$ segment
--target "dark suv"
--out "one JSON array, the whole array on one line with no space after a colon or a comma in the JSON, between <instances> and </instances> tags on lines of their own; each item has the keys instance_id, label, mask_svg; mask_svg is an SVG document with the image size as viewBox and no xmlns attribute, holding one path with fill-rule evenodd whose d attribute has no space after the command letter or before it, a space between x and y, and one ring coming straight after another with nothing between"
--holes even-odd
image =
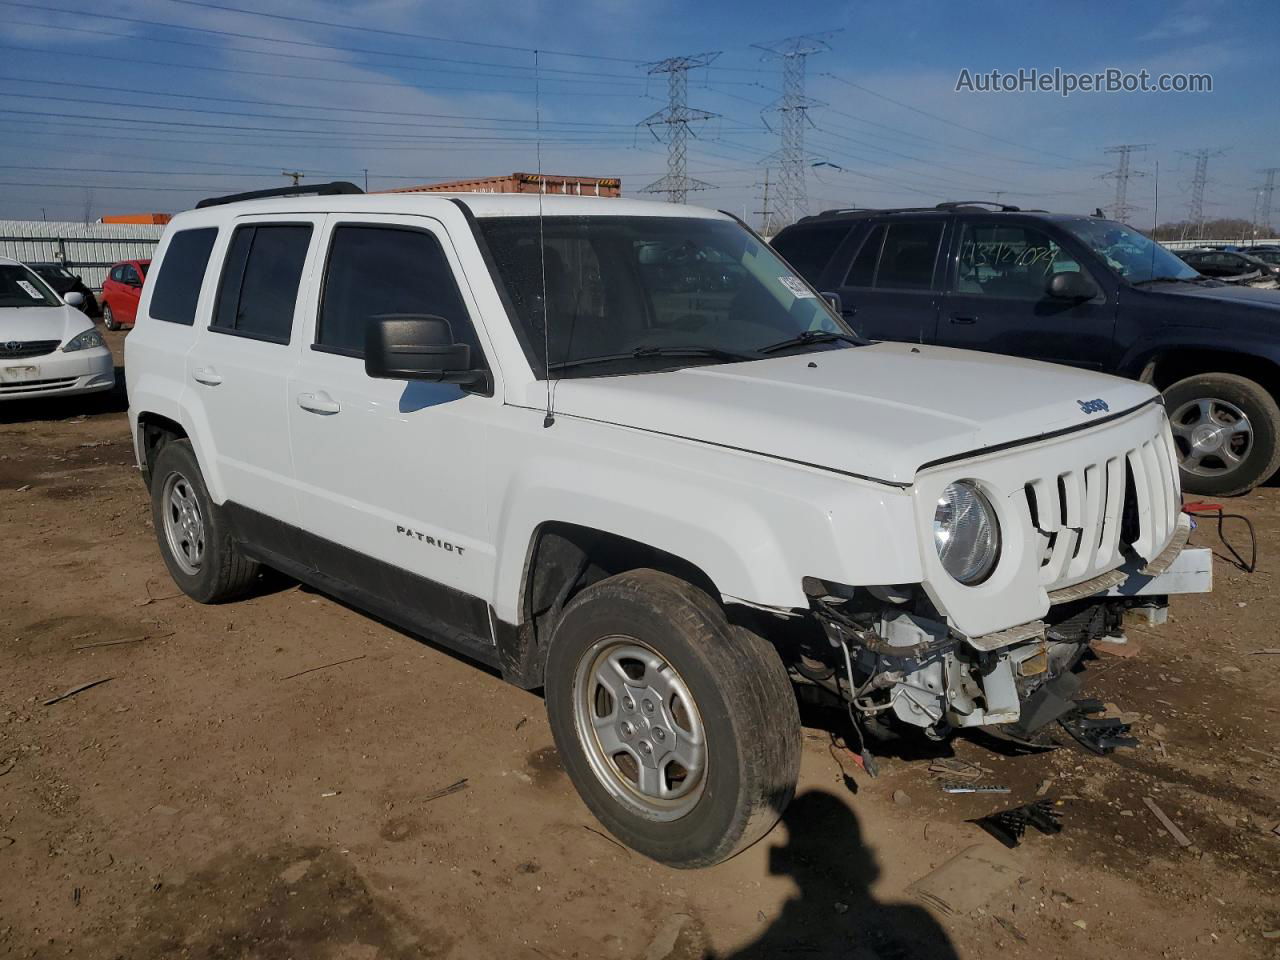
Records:
<instances>
[{"instance_id":1,"label":"dark suv","mask_svg":"<svg viewBox=\"0 0 1280 960\"><path fill-rule=\"evenodd\" d=\"M773 240L774 247L817 289L838 302L847 321L869 338L969 348L1078 366L1150 382L1163 392L1178 449L1184 489L1198 494L1227 495L1245 492L1277 472L1280 457L1280 292L1234 287L1203 277L1172 253L1126 225L1101 218L951 202L932 208L827 211L785 228Z\"/></svg>"}]
</instances>

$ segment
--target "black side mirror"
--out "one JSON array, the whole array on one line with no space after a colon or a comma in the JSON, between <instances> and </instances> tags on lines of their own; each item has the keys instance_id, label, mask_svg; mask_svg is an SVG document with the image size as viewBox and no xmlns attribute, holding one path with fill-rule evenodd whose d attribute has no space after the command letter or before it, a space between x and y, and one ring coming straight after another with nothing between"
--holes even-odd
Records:
<instances>
[{"instance_id":1,"label":"black side mirror","mask_svg":"<svg viewBox=\"0 0 1280 960\"><path fill-rule=\"evenodd\" d=\"M414 380L472 385L482 382L486 376L485 372L471 369L470 346L455 342L449 322L437 316L413 314L385 314L372 318L366 330L365 369L368 376L376 378Z\"/></svg>"},{"instance_id":2,"label":"black side mirror","mask_svg":"<svg viewBox=\"0 0 1280 960\"><path fill-rule=\"evenodd\" d=\"M842 299L839 293L830 291L823 291L820 295L826 300L838 316L843 313Z\"/></svg>"},{"instance_id":3,"label":"black side mirror","mask_svg":"<svg viewBox=\"0 0 1280 960\"><path fill-rule=\"evenodd\" d=\"M1047 296L1057 299L1076 301L1090 300L1098 294L1098 289L1091 279L1081 272L1073 271L1069 272L1059 272L1052 275L1047 286Z\"/></svg>"}]
</instances>

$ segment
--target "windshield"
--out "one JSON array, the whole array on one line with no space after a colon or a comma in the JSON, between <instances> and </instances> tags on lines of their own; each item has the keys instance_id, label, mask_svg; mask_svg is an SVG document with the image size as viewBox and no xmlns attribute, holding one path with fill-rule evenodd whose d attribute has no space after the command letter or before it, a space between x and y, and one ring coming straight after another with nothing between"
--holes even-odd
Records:
<instances>
[{"instance_id":1,"label":"windshield","mask_svg":"<svg viewBox=\"0 0 1280 960\"><path fill-rule=\"evenodd\" d=\"M1117 222L1094 219L1064 221L1063 226L1102 258L1114 273L1131 283L1139 283L1155 279L1170 279L1193 280L1199 277L1198 273L1168 250L1139 232Z\"/></svg>"},{"instance_id":2,"label":"windshield","mask_svg":"<svg viewBox=\"0 0 1280 960\"><path fill-rule=\"evenodd\" d=\"M13 264L0 264L0 308L11 307L29 307L60 306L61 301L42 280L24 266Z\"/></svg>"},{"instance_id":3,"label":"windshield","mask_svg":"<svg viewBox=\"0 0 1280 960\"><path fill-rule=\"evenodd\" d=\"M562 377L643 372L690 364L761 358L763 348L807 350L843 348L849 341L815 335L830 334L853 338L827 305L764 244L732 221L693 218L592 216L543 218L529 217L480 219L480 227L511 302L526 355L539 378L546 378L544 356L549 356L552 375ZM544 316L550 319L544 347Z\"/></svg>"}]
</instances>

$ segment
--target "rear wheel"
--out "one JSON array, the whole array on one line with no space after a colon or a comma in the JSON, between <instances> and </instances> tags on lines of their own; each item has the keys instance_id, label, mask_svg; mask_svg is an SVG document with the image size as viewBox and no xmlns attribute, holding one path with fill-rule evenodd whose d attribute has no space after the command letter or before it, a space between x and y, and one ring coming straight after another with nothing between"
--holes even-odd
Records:
<instances>
[{"instance_id":1,"label":"rear wheel","mask_svg":"<svg viewBox=\"0 0 1280 960\"><path fill-rule=\"evenodd\" d=\"M654 570L636 570L615 576L586 589L569 605L551 641L546 672L546 700L553 735L567 771L583 799L602 824L629 847L674 867L703 867L727 859L760 838L771 828L794 793L800 757L800 726L795 697L778 654L763 638L728 623L719 605L698 587Z\"/></svg>"},{"instance_id":2,"label":"rear wheel","mask_svg":"<svg viewBox=\"0 0 1280 960\"><path fill-rule=\"evenodd\" d=\"M1193 376L1173 384L1164 393L1180 464L1182 487L1188 492L1201 495L1226 496L1244 493L1266 480L1280 468L1280 410L1271 394L1256 382L1238 375L1214 373Z\"/></svg>"},{"instance_id":3,"label":"rear wheel","mask_svg":"<svg viewBox=\"0 0 1280 960\"><path fill-rule=\"evenodd\" d=\"M120 329L120 325L116 321L112 309L108 304L104 304L102 308L102 318L104 325L108 330L115 331Z\"/></svg>"},{"instance_id":4,"label":"rear wheel","mask_svg":"<svg viewBox=\"0 0 1280 960\"><path fill-rule=\"evenodd\" d=\"M153 521L162 556L174 581L187 595L201 603L217 603L243 594L258 575L258 564L244 556L209 495L189 440L177 440L162 447L153 466L151 487Z\"/></svg>"}]
</instances>

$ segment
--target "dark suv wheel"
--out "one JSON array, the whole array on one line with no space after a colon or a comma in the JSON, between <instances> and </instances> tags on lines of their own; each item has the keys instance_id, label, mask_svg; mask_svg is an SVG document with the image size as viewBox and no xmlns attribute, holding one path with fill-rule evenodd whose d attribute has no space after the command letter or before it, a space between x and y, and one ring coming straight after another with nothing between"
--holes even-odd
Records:
<instances>
[{"instance_id":1,"label":"dark suv wheel","mask_svg":"<svg viewBox=\"0 0 1280 960\"><path fill-rule=\"evenodd\" d=\"M1234 374L1214 373L1193 376L1177 382L1163 392L1180 461L1182 486L1185 491L1198 495L1227 496L1246 492L1271 477L1280 466L1280 408L1270 393L1256 382Z\"/></svg>"},{"instance_id":2,"label":"dark suv wheel","mask_svg":"<svg viewBox=\"0 0 1280 960\"><path fill-rule=\"evenodd\" d=\"M800 756L800 725L794 693L777 651L762 638L728 623L719 604L696 586L653 569L621 573L586 589L570 603L551 641L546 671L546 701L553 735L567 771L587 805L605 827L628 846L671 867L701 867L727 859L766 834L794 794Z\"/></svg>"},{"instance_id":3,"label":"dark suv wheel","mask_svg":"<svg viewBox=\"0 0 1280 960\"><path fill-rule=\"evenodd\" d=\"M216 603L242 595L257 576L258 564L244 556L209 495L190 442L176 439L162 447L151 470L151 487L153 522L163 559L174 581L187 595L201 603Z\"/></svg>"}]
</instances>

